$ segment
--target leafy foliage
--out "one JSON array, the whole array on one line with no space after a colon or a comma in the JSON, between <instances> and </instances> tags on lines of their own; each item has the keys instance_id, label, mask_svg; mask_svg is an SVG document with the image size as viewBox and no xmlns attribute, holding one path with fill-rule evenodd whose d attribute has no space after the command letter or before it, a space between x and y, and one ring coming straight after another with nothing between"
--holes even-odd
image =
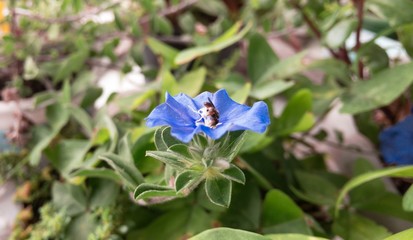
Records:
<instances>
[{"instance_id":1,"label":"leafy foliage","mask_svg":"<svg viewBox=\"0 0 413 240\"><path fill-rule=\"evenodd\" d=\"M412 166L389 166L379 161L375 165L364 159L380 158L378 132L401 121L410 114L412 74L412 2L407 0L299 1L252 0L248 1L199 0L169 1L66 0L19 1L0 1L0 83L3 101L15 101L20 119L6 136L15 141L24 136L31 140L16 152L0 154L1 181L12 178L20 183L15 198L25 207L17 218L11 239L289 239L294 240L342 238L347 239L412 239L412 230L400 231L413 225L411 180L413 172ZM269 106L271 124L264 134L238 131L225 134L222 138L213 140L201 134L195 136L188 145L174 138L168 125L153 130L145 126L145 119L154 107L164 102L165 91L173 95L182 92L193 98L203 91L214 92L224 87L235 101L249 105L261 99ZM347 126L328 130L323 120L339 111L355 121L355 127L371 142L372 150L348 139ZM44 121L32 121L28 113L19 107L25 97L31 97L37 114L44 112ZM132 81L127 93L108 93L107 84L114 87ZM104 85L101 77L114 69L121 79ZM331 168L342 164L341 153L351 162L352 171ZM399 48L396 54L382 41L397 42ZM361 38L367 29L375 36L366 41ZM327 147L341 154L324 153ZM144 84L136 82L142 76ZM4 19L3 12L10 12Z\"/></svg>"}]
</instances>

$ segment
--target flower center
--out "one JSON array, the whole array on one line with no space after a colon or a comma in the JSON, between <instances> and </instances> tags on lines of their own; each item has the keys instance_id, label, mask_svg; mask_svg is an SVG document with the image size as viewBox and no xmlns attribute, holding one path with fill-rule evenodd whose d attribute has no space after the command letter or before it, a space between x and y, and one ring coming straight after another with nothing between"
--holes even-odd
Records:
<instances>
[{"instance_id":1,"label":"flower center","mask_svg":"<svg viewBox=\"0 0 413 240\"><path fill-rule=\"evenodd\" d=\"M218 113L214 107L209 107L205 106L197 111L197 112L200 116L200 118L195 122L197 126L202 124L211 128L216 128L219 124L220 126L218 115Z\"/></svg>"}]
</instances>

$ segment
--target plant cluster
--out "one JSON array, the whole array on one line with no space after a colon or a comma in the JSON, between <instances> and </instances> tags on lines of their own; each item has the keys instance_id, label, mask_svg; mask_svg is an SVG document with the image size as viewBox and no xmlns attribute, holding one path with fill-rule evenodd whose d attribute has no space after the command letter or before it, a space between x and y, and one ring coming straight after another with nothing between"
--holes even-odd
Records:
<instances>
[{"instance_id":1,"label":"plant cluster","mask_svg":"<svg viewBox=\"0 0 413 240\"><path fill-rule=\"evenodd\" d=\"M7 9L7 16L0 15L0 86L3 90L2 101L17 102L19 121L26 122L23 128L13 129L16 140L21 133L30 139L22 148L22 152L11 155L0 154L0 169L5 180L14 179L20 184L15 197L24 207L17 220L11 239L295 239L330 239L337 236L343 239L411 239L413 219L413 188L409 186L413 173L411 145L413 141L410 110L412 99L413 66L409 59L413 54L413 3L409 0L354 0L350 1L280 0L103 0L40 0L24 1L8 0L0 3L0 11ZM98 80L109 70L116 70L124 80L138 72L146 78L139 91L110 94L103 107L95 108L97 100L105 94ZM322 123L335 110L350 115L357 130L374 145L371 150L348 142L345 128L330 130ZM334 172L328 163L341 161L340 154L330 156L320 149L321 145L352 153L349 171ZM39 124L27 117L19 104L24 98L31 98L37 111L44 111L45 121ZM384 37L398 43L403 55L395 55L377 41ZM368 29L375 37L364 41L362 35ZM381 159L380 166L371 163L370 158Z\"/></svg>"}]
</instances>

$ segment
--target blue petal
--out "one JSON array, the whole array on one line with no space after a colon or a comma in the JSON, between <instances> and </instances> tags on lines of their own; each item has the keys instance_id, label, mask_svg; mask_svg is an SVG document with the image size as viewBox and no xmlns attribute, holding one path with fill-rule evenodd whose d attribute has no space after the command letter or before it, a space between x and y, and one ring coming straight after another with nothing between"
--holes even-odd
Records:
<instances>
[{"instance_id":1,"label":"blue petal","mask_svg":"<svg viewBox=\"0 0 413 240\"><path fill-rule=\"evenodd\" d=\"M190 142L194 135L200 131L199 127L194 128L192 127L174 127L176 128L171 128L171 135L178 139L179 140L186 143Z\"/></svg>"},{"instance_id":2,"label":"blue petal","mask_svg":"<svg viewBox=\"0 0 413 240\"><path fill-rule=\"evenodd\" d=\"M195 124L193 116L188 108L184 106L178 102L166 92L166 102L156 107L150 114L146 119L147 126L151 127L165 125L170 125L172 128L182 126L195 128Z\"/></svg>"},{"instance_id":3,"label":"blue petal","mask_svg":"<svg viewBox=\"0 0 413 240\"><path fill-rule=\"evenodd\" d=\"M190 97L185 94L181 93L174 97L175 100L185 107L188 114L189 115L191 116L193 120L195 120L199 119L200 115L196 112L202 107L199 107L197 103Z\"/></svg>"},{"instance_id":4,"label":"blue petal","mask_svg":"<svg viewBox=\"0 0 413 240\"><path fill-rule=\"evenodd\" d=\"M222 123L215 128L211 128L203 125L199 126L202 131L206 133L206 135L213 139L218 139L222 137L226 132L231 131L231 128L234 126L230 123Z\"/></svg>"},{"instance_id":5,"label":"blue petal","mask_svg":"<svg viewBox=\"0 0 413 240\"><path fill-rule=\"evenodd\" d=\"M387 163L394 164L405 165L409 164L413 164L413 147L412 149L413 141L413 116L411 115L402 121L395 125L384 130L380 134L380 148L384 159Z\"/></svg>"},{"instance_id":6,"label":"blue petal","mask_svg":"<svg viewBox=\"0 0 413 240\"><path fill-rule=\"evenodd\" d=\"M241 116L244 112L251 108L247 106L236 102L231 99L226 91L227 90L221 89L215 93L212 99L213 102L217 110L219 111L220 115L220 120L223 122L227 121L227 120Z\"/></svg>"},{"instance_id":7,"label":"blue petal","mask_svg":"<svg viewBox=\"0 0 413 240\"><path fill-rule=\"evenodd\" d=\"M261 101L254 104L253 107L243 112L238 112L239 114L236 118L233 114L234 119L227 120L235 125L231 130L233 131L238 130L251 130L255 132L262 133L266 130L267 126L270 124L268 106L263 102Z\"/></svg>"},{"instance_id":8,"label":"blue petal","mask_svg":"<svg viewBox=\"0 0 413 240\"><path fill-rule=\"evenodd\" d=\"M207 102L208 102L208 98L212 100L214 105L215 105L215 103L213 99L213 94L205 91L197 96L193 99L196 104L198 109L204 107L204 103Z\"/></svg>"}]
</instances>

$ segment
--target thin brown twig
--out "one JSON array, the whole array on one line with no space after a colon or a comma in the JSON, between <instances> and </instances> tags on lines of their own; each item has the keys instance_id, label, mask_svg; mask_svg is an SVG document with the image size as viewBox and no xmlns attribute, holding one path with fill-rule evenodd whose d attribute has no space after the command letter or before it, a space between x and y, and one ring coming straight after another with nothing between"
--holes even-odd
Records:
<instances>
[{"instance_id":1,"label":"thin brown twig","mask_svg":"<svg viewBox=\"0 0 413 240\"><path fill-rule=\"evenodd\" d=\"M360 37L361 33L363 19L364 1L365 0L353 0L353 2L357 9L357 15L358 23L356 33L356 44L354 48L355 51L358 51L360 49L361 45ZM358 74L361 79L362 79L364 78L363 67L364 69L363 64L359 56L358 61Z\"/></svg>"}]
</instances>

